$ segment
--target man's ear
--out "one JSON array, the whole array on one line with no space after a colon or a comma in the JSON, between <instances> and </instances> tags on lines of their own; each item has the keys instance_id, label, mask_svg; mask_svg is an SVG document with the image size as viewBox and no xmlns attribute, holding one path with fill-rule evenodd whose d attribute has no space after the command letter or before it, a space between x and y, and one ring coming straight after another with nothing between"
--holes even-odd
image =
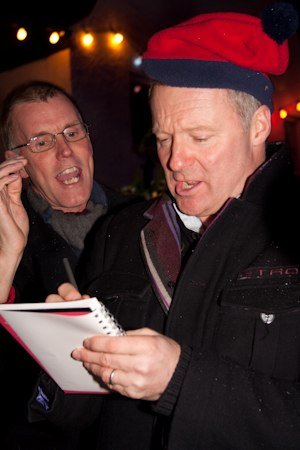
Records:
<instances>
[{"instance_id":1,"label":"man's ear","mask_svg":"<svg viewBox=\"0 0 300 450\"><path fill-rule=\"evenodd\" d=\"M14 151L10 150L6 150L4 153L5 159L7 160L15 158L19 155ZM20 171L21 177L24 178L24 179L29 177L29 175L27 173L25 168L23 167Z\"/></svg>"},{"instance_id":2,"label":"man's ear","mask_svg":"<svg viewBox=\"0 0 300 450\"><path fill-rule=\"evenodd\" d=\"M264 143L267 139L271 131L271 112L269 108L265 105L261 105L255 112L253 116L252 125L252 141L254 145L260 145Z\"/></svg>"},{"instance_id":3,"label":"man's ear","mask_svg":"<svg viewBox=\"0 0 300 450\"><path fill-rule=\"evenodd\" d=\"M6 150L4 153L5 159L7 160L15 158L17 155L18 154L14 151L10 150Z\"/></svg>"}]
</instances>

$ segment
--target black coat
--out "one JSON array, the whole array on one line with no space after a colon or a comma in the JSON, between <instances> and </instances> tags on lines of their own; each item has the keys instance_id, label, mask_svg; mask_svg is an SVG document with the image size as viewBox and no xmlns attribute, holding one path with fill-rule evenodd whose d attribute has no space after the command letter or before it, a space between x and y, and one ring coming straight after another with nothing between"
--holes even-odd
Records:
<instances>
[{"instance_id":1,"label":"black coat","mask_svg":"<svg viewBox=\"0 0 300 450\"><path fill-rule=\"evenodd\" d=\"M75 450L75 443L69 435L65 442L65 436L53 428L29 425L27 421L27 404L41 368L8 333L4 328L0 326L0 354L1 396L2 415L6 422L2 423L0 437L0 448L6 450L39 449L43 450L57 448ZM76 271L78 257L67 242L49 225L45 223L41 216L32 208L24 191L22 195L22 201L29 217L30 230L26 247L22 259L15 276L13 284L16 291L16 302L43 302L48 294L57 292L57 287L68 279L63 263L63 258L68 258L73 270ZM128 200L111 190L104 188L107 198L109 211L119 207Z\"/></svg>"},{"instance_id":2,"label":"black coat","mask_svg":"<svg viewBox=\"0 0 300 450\"><path fill-rule=\"evenodd\" d=\"M97 448L103 450L113 449L144 450L151 448L159 448L161 440L158 436L162 430L167 437L164 444L169 450L214 449L259 449L295 450L300 448L300 307L300 223L296 209L299 202L299 186L286 152L281 149L261 167L251 179L241 198L229 200L221 212L203 235L180 273L176 284L169 283L170 290L174 289L172 302L168 315L163 310L157 287L153 282L140 240L140 231L147 228L149 239L156 238L164 247L164 240L158 240L167 225L162 222L160 227L151 229L152 220L144 213L150 206L140 204L126 209L107 221L98 231L90 264L86 261L85 285L89 293L104 301L125 328L136 328L147 325L175 339L182 347L180 361L166 390L157 403L137 402L114 395L90 399L89 403L73 409L71 417L66 413L72 404L72 399L62 395L50 382L43 387L55 397L50 410L45 414L33 400L31 407L33 420L42 415L62 425L89 415L93 418L100 413L99 440ZM167 245L163 252L173 252Z\"/></svg>"}]
</instances>

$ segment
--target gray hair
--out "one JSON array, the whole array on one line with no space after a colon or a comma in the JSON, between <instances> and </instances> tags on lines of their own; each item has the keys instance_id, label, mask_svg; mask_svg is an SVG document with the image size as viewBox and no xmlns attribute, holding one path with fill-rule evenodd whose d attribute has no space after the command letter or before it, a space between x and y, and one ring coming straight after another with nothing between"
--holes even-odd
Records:
<instances>
[{"instance_id":1,"label":"gray hair","mask_svg":"<svg viewBox=\"0 0 300 450\"><path fill-rule=\"evenodd\" d=\"M238 91L230 89L226 89L228 96L229 101L234 107L237 113L241 120L244 130L245 131L249 130L251 124L252 118L256 110L262 105L260 101L250 94L246 93L247 92Z\"/></svg>"}]
</instances>

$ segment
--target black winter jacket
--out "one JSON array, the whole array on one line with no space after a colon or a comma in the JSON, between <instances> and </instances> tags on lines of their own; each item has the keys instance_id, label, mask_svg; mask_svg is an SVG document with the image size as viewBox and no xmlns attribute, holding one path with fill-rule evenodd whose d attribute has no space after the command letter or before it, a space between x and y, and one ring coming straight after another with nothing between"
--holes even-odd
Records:
<instances>
[{"instance_id":1,"label":"black winter jacket","mask_svg":"<svg viewBox=\"0 0 300 450\"><path fill-rule=\"evenodd\" d=\"M86 260L85 290L103 300L124 327L128 329L149 326L175 339L182 347L180 361L166 390L157 403L132 401L115 395L88 399L88 407L72 408L72 399L65 396L48 380L41 380L41 384L51 399L51 408L47 413L33 400L31 406L31 419L46 417L61 425L71 426L71 422L99 415L99 442L94 448L105 450L143 450L162 447L171 450L243 449L250 450L264 449L295 450L300 448L300 226L296 210L300 200L298 180L293 176L293 169L285 149L280 149L252 175L240 199L230 199L200 239L184 267L179 268L179 275L176 282L171 279L167 282L168 270L162 276L172 293L172 302L168 314L164 310L157 286L149 275L150 270L140 237L142 229L147 231L144 237L160 244L165 252L177 253L158 238L171 224L161 221L160 227L153 227L156 211L149 217L149 204L131 206L110 219L98 230L90 263ZM162 198L152 209L169 202Z\"/></svg>"}]
</instances>

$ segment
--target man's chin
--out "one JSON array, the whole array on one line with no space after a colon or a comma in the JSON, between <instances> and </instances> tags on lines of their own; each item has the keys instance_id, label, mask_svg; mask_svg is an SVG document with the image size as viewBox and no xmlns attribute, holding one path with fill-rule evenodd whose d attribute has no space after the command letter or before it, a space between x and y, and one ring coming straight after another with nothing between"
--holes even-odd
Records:
<instances>
[{"instance_id":1,"label":"man's chin","mask_svg":"<svg viewBox=\"0 0 300 450\"><path fill-rule=\"evenodd\" d=\"M187 203L189 202L181 201L176 199L176 205L180 212L187 215L194 216L198 216L199 212L198 208L197 208L193 205Z\"/></svg>"},{"instance_id":2,"label":"man's chin","mask_svg":"<svg viewBox=\"0 0 300 450\"><path fill-rule=\"evenodd\" d=\"M75 200L74 198L70 198L69 202L67 198L63 198L59 205L52 206L54 210L55 209L60 210L67 213L70 212L78 213L83 212L86 208L86 204L87 206L88 199L84 198L79 198Z\"/></svg>"}]
</instances>

